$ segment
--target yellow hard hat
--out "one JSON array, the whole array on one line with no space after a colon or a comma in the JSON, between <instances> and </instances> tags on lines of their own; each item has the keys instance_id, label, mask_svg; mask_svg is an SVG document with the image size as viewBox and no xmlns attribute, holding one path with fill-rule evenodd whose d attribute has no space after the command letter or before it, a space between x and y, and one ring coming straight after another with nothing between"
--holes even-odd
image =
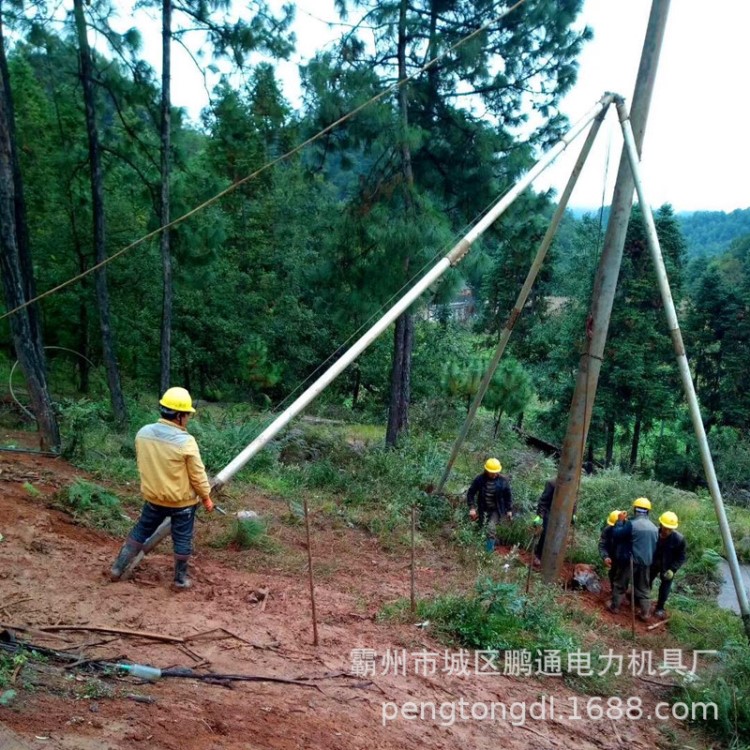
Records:
<instances>
[{"instance_id":1,"label":"yellow hard hat","mask_svg":"<svg viewBox=\"0 0 750 750\"><path fill-rule=\"evenodd\" d=\"M679 524L678 517L675 513L670 511L667 511L659 517L659 521L661 525L669 529L676 529Z\"/></svg>"},{"instance_id":2,"label":"yellow hard hat","mask_svg":"<svg viewBox=\"0 0 750 750\"><path fill-rule=\"evenodd\" d=\"M640 497L635 500L632 507L643 509L650 511L652 507L650 500L644 497Z\"/></svg>"},{"instance_id":3,"label":"yellow hard hat","mask_svg":"<svg viewBox=\"0 0 750 750\"><path fill-rule=\"evenodd\" d=\"M489 458L486 462L484 466L485 471L492 473L498 473L502 471L502 466L498 459L494 458Z\"/></svg>"},{"instance_id":4,"label":"yellow hard hat","mask_svg":"<svg viewBox=\"0 0 750 750\"><path fill-rule=\"evenodd\" d=\"M609 515L607 519L607 524L610 526L614 526L617 522L622 511L618 510L613 510Z\"/></svg>"},{"instance_id":5,"label":"yellow hard hat","mask_svg":"<svg viewBox=\"0 0 750 750\"><path fill-rule=\"evenodd\" d=\"M189 392L185 389L181 387L172 387L165 392L159 402L160 405L175 412L194 413L195 411L192 405L192 400Z\"/></svg>"}]
</instances>

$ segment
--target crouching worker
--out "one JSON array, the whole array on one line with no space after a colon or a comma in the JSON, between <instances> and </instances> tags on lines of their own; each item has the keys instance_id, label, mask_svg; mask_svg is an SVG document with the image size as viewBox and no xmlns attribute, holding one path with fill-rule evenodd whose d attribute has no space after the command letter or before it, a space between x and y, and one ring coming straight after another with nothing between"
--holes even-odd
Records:
<instances>
[{"instance_id":1,"label":"crouching worker","mask_svg":"<svg viewBox=\"0 0 750 750\"><path fill-rule=\"evenodd\" d=\"M192 585L188 575L188 562L191 555L195 514L199 497L209 513L214 507L210 497L211 488L195 438L187 432L186 427L191 415L195 412L190 395L186 389L175 387L167 390L159 402L161 418L156 423L143 426L136 435L135 444L142 494L145 500L139 520L128 536L110 571L110 580L118 580L149 538L166 518L170 518L175 564L173 587L177 590L187 589Z\"/></svg>"},{"instance_id":2,"label":"crouching worker","mask_svg":"<svg viewBox=\"0 0 750 750\"><path fill-rule=\"evenodd\" d=\"M686 561L686 543L682 534L676 531L678 527L678 517L674 512L668 511L659 516L659 534L650 574L652 588L656 578L660 577L660 583L656 609L654 613L657 618L662 619L666 618L665 605L670 592L675 574Z\"/></svg>"},{"instance_id":3,"label":"crouching worker","mask_svg":"<svg viewBox=\"0 0 750 750\"><path fill-rule=\"evenodd\" d=\"M497 458L489 458L484 465L484 473L477 476L472 483L468 491L467 498L470 518L482 524L487 520L487 529L486 550L491 553L495 550L496 536L496 527L501 518L512 519L512 499L510 485L507 478L501 474L502 466Z\"/></svg>"}]
</instances>

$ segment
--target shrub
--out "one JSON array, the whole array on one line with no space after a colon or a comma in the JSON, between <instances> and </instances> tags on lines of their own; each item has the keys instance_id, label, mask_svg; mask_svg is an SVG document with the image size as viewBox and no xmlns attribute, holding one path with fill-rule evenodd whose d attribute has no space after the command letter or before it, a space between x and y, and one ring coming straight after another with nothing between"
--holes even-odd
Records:
<instances>
[{"instance_id":1,"label":"shrub","mask_svg":"<svg viewBox=\"0 0 750 750\"><path fill-rule=\"evenodd\" d=\"M67 489L58 495L61 505L77 519L95 527L118 534L127 530L131 522L130 518L123 513L119 498L114 494L99 485L77 478Z\"/></svg>"},{"instance_id":2,"label":"shrub","mask_svg":"<svg viewBox=\"0 0 750 750\"><path fill-rule=\"evenodd\" d=\"M691 704L710 702L717 705L718 721L706 721L706 727L728 743L730 747L739 750L750 747L748 740L750 736L750 647L746 642L730 642L719 654L720 664L713 672L699 682L687 684L684 689Z\"/></svg>"}]
</instances>

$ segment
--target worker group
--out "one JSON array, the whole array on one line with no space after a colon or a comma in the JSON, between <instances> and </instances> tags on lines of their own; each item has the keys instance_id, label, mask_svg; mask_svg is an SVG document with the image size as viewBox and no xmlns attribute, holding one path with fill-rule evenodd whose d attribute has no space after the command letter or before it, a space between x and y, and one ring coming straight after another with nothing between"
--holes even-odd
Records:
<instances>
[{"instance_id":1,"label":"worker group","mask_svg":"<svg viewBox=\"0 0 750 750\"><path fill-rule=\"evenodd\" d=\"M632 518L627 510L612 510L602 528L598 548L601 559L608 572L612 596L607 609L616 614L630 587L632 594L632 601L640 620L649 621L652 615L651 593L655 583L660 582L654 616L663 620L666 616L665 606L671 590L674 576L686 561L686 543L682 534L677 531L679 520L674 512L667 510L660 515L658 528L651 519L652 504L648 498L640 497L632 502ZM495 550L498 523L504 518L511 520L513 516L511 488L498 459L490 457L484 465L484 472L476 477L469 487L467 498L470 518L486 528L486 550L491 553ZM555 481L548 481L538 501L533 526L538 538L534 550L534 564L538 566L542 557L555 487ZM576 507L573 508L572 524L576 523Z\"/></svg>"}]
</instances>

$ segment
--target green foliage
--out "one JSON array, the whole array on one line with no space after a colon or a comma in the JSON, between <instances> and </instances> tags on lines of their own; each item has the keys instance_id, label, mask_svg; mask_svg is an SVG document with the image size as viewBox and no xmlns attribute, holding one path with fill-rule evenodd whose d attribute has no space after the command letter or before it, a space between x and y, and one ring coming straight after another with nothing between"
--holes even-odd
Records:
<instances>
[{"instance_id":1,"label":"green foliage","mask_svg":"<svg viewBox=\"0 0 750 750\"><path fill-rule=\"evenodd\" d=\"M714 257L723 253L728 249L732 242L743 236L750 234L750 208L738 209L728 213L721 211L698 211L690 213L678 214L681 232L685 238L688 257Z\"/></svg>"},{"instance_id":2,"label":"green foliage","mask_svg":"<svg viewBox=\"0 0 750 750\"><path fill-rule=\"evenodd\" d=\"M720 662L717 668L709 669L708 674L696 683L688 683L684 688L688 703L715 703L718 708L718 721L707 721L704 726L712 733L728 744L729 747L744 750L748 747L747 741L750 736L750 647L745 640L726 643L719 655Z\"/></svg>"},{"instance_id":3,"label":"green foliage","mask_svg":"<svg viewBox=\"0 0 750 750\"><path fill-rule=\"evenodd\" d=\"M27 493L33 497L40 497L41 493L32 483L28 482L24 482L22 486Z\"/></svg>"},{"instance_id":4,"label":"green foliage","mask_svg":"<svg viewBox=\"0 0 750 750\"><path fill-rule=\"evenodd\" d=\"M111 492L100 486L82 479L76 479L69 487L58 495L61 505L76 518L96 527L118 534L126 530L131 523L129 518L123 514L119 498Z\"/></svg>"},{"instance_id":5,"label":"green foliage","mask_svg":"<svg viewBox=\"0 0 750 750\"><path fill-rule=\"evenodd\" d=\"M29 654L21 651L14 654L9 653L4 651L0 651L0 689L5 688L12 684L11 680L17 669L22 670L29 660Z\"/></svg>"},{"instance_id":6,"label":"green foliage","mask_svg":"<svg viewBox=\"0 0 750 750\"><path fill-rule=\"evenodd\" d=\"M214 543L215 547L226 547L231 544L243 550L255 549L265 552L277 552L278 546L268 535L267 523L262 518L236 518L232 530Z\"/></svg>"}]
</instances>

